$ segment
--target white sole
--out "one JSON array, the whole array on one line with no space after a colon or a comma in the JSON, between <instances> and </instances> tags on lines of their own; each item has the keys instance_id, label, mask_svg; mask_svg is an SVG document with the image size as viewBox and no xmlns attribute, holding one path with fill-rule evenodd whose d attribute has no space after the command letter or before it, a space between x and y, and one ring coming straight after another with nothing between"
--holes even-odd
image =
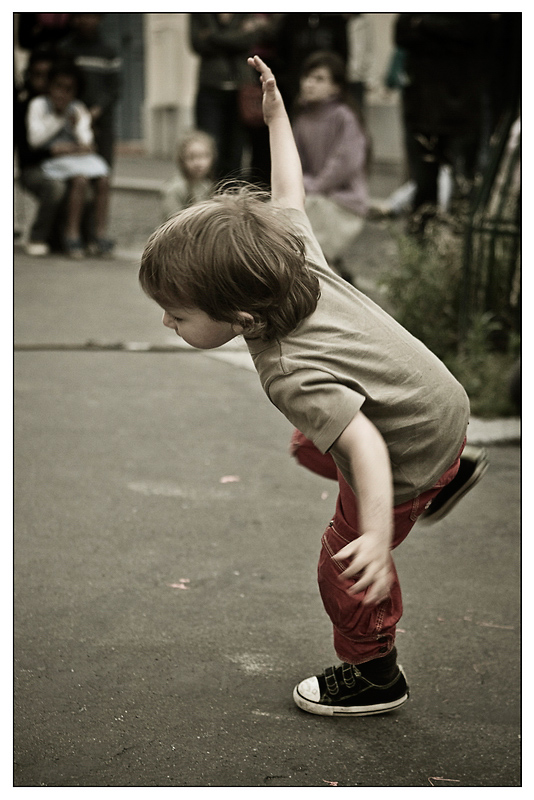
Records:
<instances>
[{"instance_id":1,"label":"white sole","mask_svg":"<svg viewBox=\"0 0 534 800\"><path fill-rule=\"evenodd\" d=\"M377 714L386 713L402 706L409 699L409 692L407 692L399 699L385 703L373 705L372 707L366 706L350 706L352 707L323 705L306 699L299 693L299 684L293 689L293 699L295 703L300 709L312 714L326 716L365 716ZM399 666L403 675L405 674Z\"/></svg>"},{"instance_id":2,"label":"white sole","mask_svg":"<svg viewBox=\"0 0 534 800\"><path fill-rule=\"evenodd\" d=\"M404 704L408 699L408 693L397 701L373 706L372 709L365 707L345 707L327 706L311 702L304 699L297 691L298 687L295 687L293 694L294 701L298 707L305 711L316 715L331 716L365 716L379 714L394 710Z\"/></svg>"}]
</instances>

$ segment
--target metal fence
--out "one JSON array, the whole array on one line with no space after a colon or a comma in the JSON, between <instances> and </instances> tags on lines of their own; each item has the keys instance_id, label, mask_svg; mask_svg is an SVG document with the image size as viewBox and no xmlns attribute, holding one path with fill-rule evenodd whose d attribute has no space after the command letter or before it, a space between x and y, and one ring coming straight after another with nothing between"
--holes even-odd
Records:
<instances>
[{"instance_id":1,"label":"metal fence","mask_svg":"<svg viewBox=\"0 0 534 800\"><path fill-rule=\"evenodd\" d=\"M493 320L503 342L508 341L510 334L520 332L520 303L521 293L520 270L520 239L521 173L520 168L521 134L518 114L510 112L503 121L491 144L487 167L476 191L467 216L463 252L463 282L459 312L459 340L461 348L475 317L485 314Z\"/></svg>"}]
</instances>

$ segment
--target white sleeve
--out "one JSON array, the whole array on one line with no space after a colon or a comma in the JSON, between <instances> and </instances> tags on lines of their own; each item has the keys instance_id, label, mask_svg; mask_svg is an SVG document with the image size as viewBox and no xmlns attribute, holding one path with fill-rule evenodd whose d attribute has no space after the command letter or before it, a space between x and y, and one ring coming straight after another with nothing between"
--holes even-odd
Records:
<instances>
[{"instance_id":1,"label":"white sleeve","mask_svg":"<svg viewBox=\"0 0 534 800\"><path fill-rule=\"evenodd\" d=\"M46 98L42 97L35 97L29 104L27 114L27 124L28 142L30 147L37 148L44 146L51 140L61 131L65 124L65 118L56 116L50 110Z\"/></svg>"}]
</instances>

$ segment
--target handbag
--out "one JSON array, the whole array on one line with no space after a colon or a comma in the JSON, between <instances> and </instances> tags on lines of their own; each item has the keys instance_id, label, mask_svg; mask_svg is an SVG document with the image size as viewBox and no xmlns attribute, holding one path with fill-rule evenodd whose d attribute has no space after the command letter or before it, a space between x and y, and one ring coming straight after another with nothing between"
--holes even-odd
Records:
<instances>
[{"instance_id":1,"label":"handbag","mask_svg":"<svg viewBox=\"0 0 534 800\"><path fill-rule=\"evenodd\" d=\"M265 125L262 106L262 89L261 85L258 81L257 83L246 83L240 87L238 94L238 107L241 120L246 127L254 128L258 128Z\"/></svg>"}]
</instances>

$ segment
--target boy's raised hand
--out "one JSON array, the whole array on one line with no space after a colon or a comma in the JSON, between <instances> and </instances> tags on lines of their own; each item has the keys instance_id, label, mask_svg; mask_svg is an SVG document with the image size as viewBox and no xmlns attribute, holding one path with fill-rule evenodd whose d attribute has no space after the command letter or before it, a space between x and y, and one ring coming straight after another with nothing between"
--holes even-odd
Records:
<instances>
[{"instance_id":1,"label":"boy's raised hand","mask_svg":"<svg viewBox=\"0 0 534 800\"><path fill-rule=\"evenodd\" d=\"M301 163L294 139L290 121L287 114L282 97L271 69L266 65L260 57L256 56L248 59L248 64L259 72L263 95L262 103L264 120L269 130L269 137L271 160L271 198L273 203L281 207L286 207L304 211L304 205L305 199Z\"/></svg>"},{"instance_id":2,"label":"boy's raised hand","mask_svg":"<svg viewBox=\"0 0 534 800\"><path fill-rule=\"evenodd\" d=\"M248 64L256 69L260 74L260 80L262 85L263 97L263 113L265 122L268 126L273 120L279 116L286 117L286 112L283 100L279 90L277 86L275 78L271 70L259 56L256 56L248 58Z\"/></svg>"}]
</instances>

